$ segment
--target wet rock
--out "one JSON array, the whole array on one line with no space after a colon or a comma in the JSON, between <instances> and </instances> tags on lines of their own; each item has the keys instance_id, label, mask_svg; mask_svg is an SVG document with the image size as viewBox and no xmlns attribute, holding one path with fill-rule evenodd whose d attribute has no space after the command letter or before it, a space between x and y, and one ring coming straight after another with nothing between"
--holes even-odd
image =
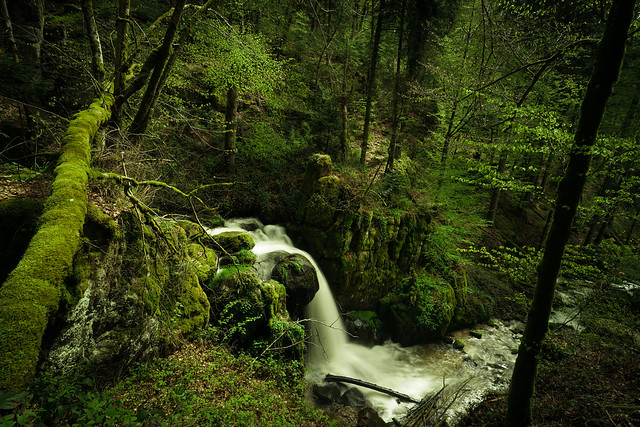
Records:
<instances>
[{"instance_id":1,"label":"wet rock","mask_svg":"<svg viewBox=\"0 0 640 427\"><path fill-rule=\"evenodd\" d=\"M337 421L338 425L342 427L358 427L358 412L355 408L348 406L343 406L334 413L332 418Z\"/></svg>"},{"instance_id":2,"label":"wet rock","mask_svg":"<svg viewBox=\"0 0 640 427\"><path fill-rule=\"evenodd\" d=\"M479 339L481 339L483 335L482 331L476 330L472 330L468 333L470 333L470 336Z\"/></svg>"},{"instance_id":3,"label":"wet rock","mask_svg":"<svg viewBox=\"0 0 640 427\"><path fill-rule=\"evenodd\" d=\"M369 405L368 404L367 400L363 393L357 388L350 388L342 395L341 399L343 404L357 408L363 408Z\"/></svg>"},{"instance_id":4,"label":"wet rock","mask_svg":"<svg viewBox=\"0 0 640 427\"><path fill-rule=\"evenodd\" d=\"M303 318L303 309L312 300L319 288L319 284L315 269L313 266L304 256L295 254L285 258L274 267L272 274L272 278L283 284L287 291L287 309L292 317Z\"/></svg>"},{"instance_id":5,"label":"wet rock","mask_svg":"<svg viewBox=\"0 0 640 427\"><path fill-rule=\"evenodd\" d=\"M314 396L318 399L319 403L326 404L330 404L340 402L341 396L341 390L339 385L335 383L331 383L327 384L315 384L313 387L313 392Z\"/></svg>"},{"instance_id":6,"label":"wet rock","mask_svg":"<svg viewBox=\"0 0 640 427\"><path fill-rule=\"evenodd\" d=\"M444 336L442 339L443 343L448 344L453 344L454 342L454 338L450 336Z\"/></svg>"},{"instance_id":7,"label":"wet rock","mask_svg":"<svg viewBox=\"0 0 640 427\"><path fill-rule=\"evenodd\" d=\"M463 349L465 345L462 340L458 339L456 339L453 343L453 347L458 350L462 350Z\"/></svg>"},{"instance_id":8,"label":"wet rock","mask_svg":"<svg viewBox=\"0 0 640 427\"><path fill-rule=\"evenodd\" d=\"M383 427L387 425L385 422L373 408L367 407L358 411L358 427Z\"/></svg>"},{"instance_id":9,"label":"wet rock","mask_svg":"<svg viewBox=\"0 0 640 427\"><path fill-rule=\"evenodd\" d=\"M383 344L385 337L382 331L382 324L375 312L371 311L352 311L346 314L345 325L349 333L355 337L355 341L364 345L369 346L379 345Z\"/></svg>"}]
</instances>

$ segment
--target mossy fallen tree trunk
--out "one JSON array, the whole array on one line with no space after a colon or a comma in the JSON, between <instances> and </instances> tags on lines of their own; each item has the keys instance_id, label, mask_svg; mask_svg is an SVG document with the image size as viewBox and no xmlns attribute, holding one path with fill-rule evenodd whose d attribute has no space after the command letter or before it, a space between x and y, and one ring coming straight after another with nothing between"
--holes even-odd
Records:
<instances>
[{"instance_id":1,"label":"mossy fallen tree trunk","mask_svg":"<svg viewBox=\"0 0 640 427\"><path fill-rule=\"evenodd\" d=\"M0 391L17 391L26 388L33 377L39 356L42 338L51 315L57 311L63 282L70 272L74 256L79 247L82 228L85 221L88 200L87 189L91 141L102 124L109 119L114 97L109 93L105 93L71 121L62 142L62 153L56 170L51 195L46 202L38 230L16 268L12 271L0 289Z\"/></svg>"}]
</instances>

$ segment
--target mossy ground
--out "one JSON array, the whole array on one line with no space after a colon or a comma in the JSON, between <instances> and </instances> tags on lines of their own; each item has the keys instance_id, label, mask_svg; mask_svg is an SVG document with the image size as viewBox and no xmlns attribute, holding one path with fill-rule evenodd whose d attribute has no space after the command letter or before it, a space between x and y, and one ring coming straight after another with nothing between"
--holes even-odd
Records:
<instances>
[{"instance_id":1,"label":"mossy ground","mask_svg":"<svg viewBox=\"0 0 640 427\"><path fill-rule=\"evenodd\" d=\"M293 363L284 364L271 359L259 360L242 355L234 355L224 348L204 340L185 346L179 351L165 358L138 365L132 370L130 376L111 387L100 391L95 388L91 377L62 378L43 377L38 380L40 388L34 390L34 398L30 400L25 396L0 396L12 405L13 410L0 412L0 426L21 419L21 425L88 425L94 423L104 425L173 425L196 426L206 425L281 426L324 426L330 424L324 413L313 408L304 399L304 374L302 365Z\"/></svg>"}]
</instances>

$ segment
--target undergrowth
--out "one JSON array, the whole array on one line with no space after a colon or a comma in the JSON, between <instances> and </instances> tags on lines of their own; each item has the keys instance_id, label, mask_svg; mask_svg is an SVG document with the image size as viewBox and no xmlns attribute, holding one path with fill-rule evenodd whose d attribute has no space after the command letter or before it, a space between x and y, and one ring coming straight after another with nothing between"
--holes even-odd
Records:
<instances>
[{"instance_id":1,"label":"undergrowth","mask_svg":"<svg viewBox=\"0 0 640 427\"><path fill-rule=\"evenodd\" d=\"M30 392L17 395L0 394L0 427L36 425L169 425L198 426L207 425L318 426L330 424L323 413L310 407L304 399L304 367L296 362L283 362L273 359L257 359L244 355L234 355L224 348L204 340L197 344L190 344L171 356L136 365L127 377L113 386L99 391L89 374L72 378L41 375Z\"/></svg>"}]
</instances>

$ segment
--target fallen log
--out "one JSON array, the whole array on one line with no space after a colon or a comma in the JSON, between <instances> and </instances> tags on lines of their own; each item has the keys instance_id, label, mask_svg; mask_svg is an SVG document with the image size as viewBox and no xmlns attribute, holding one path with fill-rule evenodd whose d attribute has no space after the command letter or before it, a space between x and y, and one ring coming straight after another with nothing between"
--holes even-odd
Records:
<instances>
[{"instance_id":1,"label":"fallen log","mask_svg":"<svg viewBox=\"0 0 640 427\"><path fill-rule=\"evenodd\" d=\"M367 388L390 395L404 401L415 403L420 403L420 401L412 397L407 395L385 387L380 386L376 384L364 381L359 379L342 376L339 376L331 374L327 374L325 377L325 381L330 382L339 382L348 383Z\"/></svg>"}]
</instances>

